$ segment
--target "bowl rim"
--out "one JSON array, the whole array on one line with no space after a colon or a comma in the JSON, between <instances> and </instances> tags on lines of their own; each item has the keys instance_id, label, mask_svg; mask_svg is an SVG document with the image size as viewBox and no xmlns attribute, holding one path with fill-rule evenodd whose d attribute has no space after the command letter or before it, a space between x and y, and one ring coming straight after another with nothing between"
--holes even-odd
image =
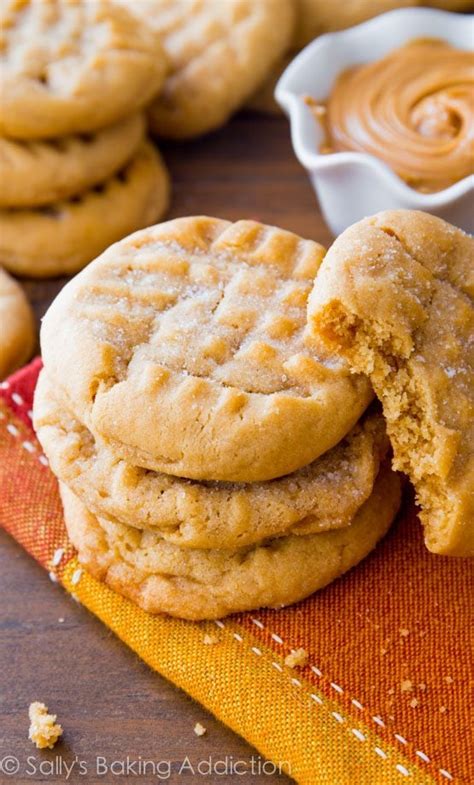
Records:
<instances>
[{"instance_id":1,"label":"bowl rim","mask_svg":"<svg viewBox=\"0 0 474 785\"><path fill-rule=\"evenodd\" d=\"M442 190L428 193L418 191L410 186L386 163L371 153L352 151L340 151L328 154L319 153L316 146L309 148L303 138L303 126L307 121L308 108L300 93L296 93L290 86L301 71L310 68L316 68L319 57L336 41L341 41L353 36L354 30L359 38L361 33L366 33L365 44L369 42L372 36L382 28L388 29L394 18L410 21L415 17L429 19L450 20L451 27L462 27L465 35L466 21L472 26L474 39L474 15L460 14L439 9L412 7L392 10L349 28L320 35L299 52L289 64L281 76L276 86L274 94L275 100L289 116L292 142L297 157L306 169L316 172L354 164L364 165L372 170L396 196L405 201L409 200L414 206L423 209L437 209L455 201L474 189L474 174L470 174ZM376 58L368 57L367 62L373 62ZM418 37L415 35L407 36L407 40ZM359 40L359 46L365 45Z\"/></svg>"}]
</instances>

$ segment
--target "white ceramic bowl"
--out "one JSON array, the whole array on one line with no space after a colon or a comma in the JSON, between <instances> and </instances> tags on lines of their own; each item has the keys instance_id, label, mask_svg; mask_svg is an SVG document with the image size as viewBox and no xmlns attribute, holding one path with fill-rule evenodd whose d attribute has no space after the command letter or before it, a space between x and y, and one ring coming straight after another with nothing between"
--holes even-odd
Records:
<instances>
[{"instance_id":1,"label":"white ceramic bowl","mask_svg":"<svg viewBox=\"0 0 474 785\"><path fill-rule=\"evenodd\" d=\"M275 98L290 118L292 142L297 157L307 171L319 199L322 212L332 232L337 235L354 222L383 209L403 208L423 210L439 216L469 232L474 232L474 176L467 177L444 190L430 194L423 194L411 188L395 174L389 166L370 154L351 152L320 154L318 150L323 138L323 132L303 98L307 95L319 100L327 99L337 75L346 68L352 65L376 60L413 39L421 37L440 38L459 48L471 50L474 39L474 17L425 8L411 8L389 12L350 29L321 36L306 47L290 64L276 85Z\"/></svg>"}]
</instances>

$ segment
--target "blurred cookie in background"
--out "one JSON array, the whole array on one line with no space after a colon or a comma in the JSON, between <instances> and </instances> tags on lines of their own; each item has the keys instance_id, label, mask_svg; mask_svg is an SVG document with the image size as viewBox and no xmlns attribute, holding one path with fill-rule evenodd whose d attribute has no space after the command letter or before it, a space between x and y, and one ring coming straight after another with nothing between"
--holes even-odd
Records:
<instances>
[{"instance_id":1,"label":"blurred cookie in background","mask_svg":"<svg viewBox=\"0 0 474 785\"><path fill-rule=\"evenodd\" d=\"M43 140L22 140L0 137L0 207L32 207L41 206L79 194L105 180L128 162L144 139L145 125L142 114L136 114L98 131Z\"/></svg>"},{"instance_id":2,"label":"blurred cookie in background","mask_svg":"<svg viewBox=\"0 0 474 785\"><path fill-rule=\"evenodd\" d=\"M166 69L166 59L157 35L126 9L107 0L71 3L66 0L45 0L41 2L6 0L0 8L2 65L0 77L0 135L23 139L41 139L95 130L111 124L145 106L162 85Z\"/></svg>"},{"instance_id":3,"label":"blurred cookie in background","mask_svg":"<svg viewBox=\"0 0 474 785\"><path fill-rule=\"evenodd\" d=\"M149 117L152 131L160 136L175 138L188 138L200 135L223 125L245 102L267 78L275 65L289 48L293 34L294 6L292 0L196 0L120 0L159 34L170 65L163 88L151 105Z\"/></svg>"},{"instance_id":4,"label":"blurred cookie in background","mask_svg":"<svg viewBox=\"0 0 474 785\"><path fill-rule=\"evenodd\" d=\"M113 243L134 231L156 222L163 214L169 203L169 176L160 156L151 144L144 142L130 162L122 169L103 182L77 196L42 207L17 209L0 208L0 263L16 275L42 278L74 273Z\"/></svg>"},{"instance_id":5,"label":"blurred cookie in background","mask_svg":"<svg viewBox=\"0 0 474 785\"><path fill-rule=\"evenodd\" d=\"M33 351L35 342L34 319L32 310L20 285L8 275L5 271L0 268L0 379L4 378L29 359Z\"/></svg>"},{"instance_id":6,"label":"blurred cookie in background","mask_svg":"<svg viewBox=\"0 0 474 785\"><path fill-rule=\"evenodd\" d=\"M111 244L127 234L161 218L169 200L169 179L160 156L145 141L145 119L139 109L145 106L161 86L168 64L158 35L128 10L107 0L68 2L64 0L45 0L41 2L5 0L0 9L2 64L0 83L0 264L20 276L45 277L74 273Z\"/></svg>"}]
</instances>

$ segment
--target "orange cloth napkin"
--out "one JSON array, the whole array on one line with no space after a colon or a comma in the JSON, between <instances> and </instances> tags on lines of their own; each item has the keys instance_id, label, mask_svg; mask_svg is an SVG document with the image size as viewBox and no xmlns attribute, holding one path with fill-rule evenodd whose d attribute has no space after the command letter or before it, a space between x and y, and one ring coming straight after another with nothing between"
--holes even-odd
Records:
<instances>
[{"instance_id":1,"label":"orange cloth napkin","mask_svg":"<svg viewBox=\"0 0 474 785\"><path fill-rule=\"evenodd\" d=\"M149 615L88 575L80 566L65 531L56 483L33 432L30 415L34 388L41 363L38 359L0 385L0 523L46 570L156 670L178 685L253 745L304 785L397 785L427 783L471 783L474 769L470 690L474 573L472 561L434 556L426 551L413 503L408 499L397 522L380 546L362 564L324 590L291 608L239 614L219 622L194 623ZM303 668L291 669L283 662L292 649L305 649L309 660ZM214 645L203 644L205 634L219 638Z\"/></svg>"}]
</instances>

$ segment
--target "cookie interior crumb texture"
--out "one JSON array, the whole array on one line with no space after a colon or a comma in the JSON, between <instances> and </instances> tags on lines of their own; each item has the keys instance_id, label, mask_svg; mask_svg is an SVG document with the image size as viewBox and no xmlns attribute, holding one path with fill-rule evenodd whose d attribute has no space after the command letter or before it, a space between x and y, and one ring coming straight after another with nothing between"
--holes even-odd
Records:
<instances>
[{"instance_id":1,"label":"cookie interior crumb texture","mask_svg":"<svg viewBox=\"0 0 474 785\"><path fill-rule=\"evenodd\" d=\"M322 343L348 360L354 371L368 375L383 406L394 454L394 466L408 475L414 484L424 526L426 546L434 553L464 556L474 555L474 250L474 239L440 219L421 212L400 210L384 212L353 225L336 240L321 267L309 302L307 340L313 346Z\"/></svg>"},{"instance_id":2,"label":"cookie interior crumb texture","mask_svg":"<svg viewBox=\"0 0 474 785\"><path fill-rule=\"evenodd\" d=\"M36 701L30 704L28 713L30 721L29 735L29 739L35 744L38 749L43 749L47 748L52 749L63 732L61 725L56 722L57 716L48 713L48 709L44 703Z\"/></svg>"}]
</instances>

